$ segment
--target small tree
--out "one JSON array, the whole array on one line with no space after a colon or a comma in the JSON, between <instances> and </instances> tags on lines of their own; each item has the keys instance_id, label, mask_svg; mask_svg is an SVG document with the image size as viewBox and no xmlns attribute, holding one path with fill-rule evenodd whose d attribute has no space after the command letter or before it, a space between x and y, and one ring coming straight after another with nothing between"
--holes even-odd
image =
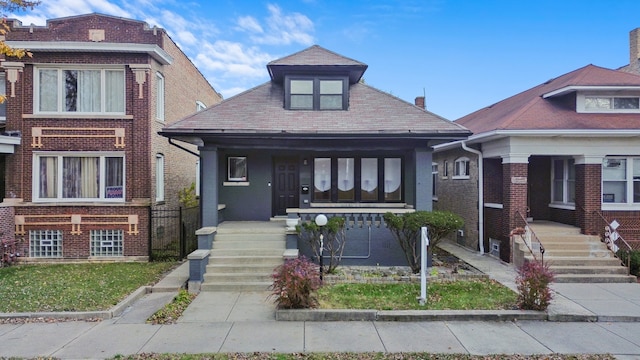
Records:
<instances>
[{"instance_id":1,"label":"small tree","mask_svg":"<svg viewBox=\"0 0 640 360\"><path fill-rule=\"evenodd\" d=\"M328 264L324 264L323 272L328 273L333 273L342 260L343 253L346 242L345 219L341 217L330 217L326 225L321 228L314 222L305 222L295 227L299 237L308 243L312 250L315 258L319 259L321 255L320 252L320 235L322 232L324 239L324 253L329 255L329 259Z\"/></svg>"},{"instance_id":2,"label":"small tree","mask_svg":"<svg viewBox=\"0 0 640 360\"><path fill-rule=\"evenodd\" d=\"M518 270L518 274L516 281L518 292L518 305L520 309L529 310L534 310L545 311L550 304L553 295L549 286L555 277L547 265L543 265L537 261L526 261Z\"/></svg>"},{"instance_id":3,"label":"small tree","mask_svg":"<svg viewBox=\"0 0 640 360\"><path fill-rule=\"evenodd\" d=\"M195 190L195 183L192 182L190 186L179 190L178 194L180 203L183 207L187 208L194 207L198 205L198 201Z\"/></svg>"},{"instance_id":4,"label":"small tree","mask_svg":"<svg viewBox=\"0 0 640 360\"><path fill-rule=\"evenodd\" d=\"M415 212L398 215L388 212L384 214L384 219L388 227L400 245L405 255L406 259L414 274L420 272L421 267L420 260L420 233L423 226L427 226L430 243L430 248L437 245L440 240L450 233L461 228L464 224L463 218L453 213L446 211L415 211ZM431 251L429 251L429 256L431 255Z\"/></svg>"}]
</instances>

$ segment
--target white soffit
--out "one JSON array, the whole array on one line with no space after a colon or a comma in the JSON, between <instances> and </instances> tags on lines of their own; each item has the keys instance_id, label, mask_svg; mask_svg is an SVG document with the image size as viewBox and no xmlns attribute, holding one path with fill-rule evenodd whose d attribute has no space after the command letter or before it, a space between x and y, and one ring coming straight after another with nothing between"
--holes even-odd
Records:
<instances>
[{"instance_id":1,"label":"white soffit","mask_svg":"<svg viewBox=\"0 0 640 360\"><path fill-rule=\"evenodd\" d=\"M153 44L125 43L86 42L79 42L63 41L59 42L41 41L6 41L7 45L16 48L26 49L30 51L63 52L85 52L142 53L148 54L163 65L169 65L173 62L173 58L164 50L157 45Z\"/></svg>"}]
</instances>

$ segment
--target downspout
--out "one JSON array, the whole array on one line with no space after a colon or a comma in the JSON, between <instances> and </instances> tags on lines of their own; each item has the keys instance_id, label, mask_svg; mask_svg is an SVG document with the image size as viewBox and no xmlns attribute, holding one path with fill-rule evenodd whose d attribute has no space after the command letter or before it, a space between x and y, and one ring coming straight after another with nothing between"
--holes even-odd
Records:
<instances>
[{"instance_id":1,"label":"downspout","mask_svg":"<svg viewBox=\"0 0 640 360\"><path fill-rule=\"evenodd\" d=\"M479 249L480 254L482 255L485 253L484 248L484 207L483 196L484 192L483 169L483 156L482 152L472 148L468 147L465 141L461 141L461 146L463 150L476 154L478 157L478 213Z\"/></svg>"},{"instance_id":2,"label":"downspout","mask_svg":"<svg viewBox=\"0 0 640 360\"><path fill-rule=\"evenodd\" d=\"M180 145L173 142L173 138L168 138L169 144L170 144L193 155L194 155L199 158L200 158L200 154L195 152Z\"/></svg>"}]
</instances>

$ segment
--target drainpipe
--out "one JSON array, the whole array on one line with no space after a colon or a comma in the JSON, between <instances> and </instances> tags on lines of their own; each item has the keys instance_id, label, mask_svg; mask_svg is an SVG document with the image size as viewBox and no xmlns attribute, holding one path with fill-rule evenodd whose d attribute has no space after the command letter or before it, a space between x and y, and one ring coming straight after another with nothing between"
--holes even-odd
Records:
<instances>
[{"instance_id":1,"label":"drainpipe","mask_svg":"<svg viewBox=\"0 0 640 360\"><path fill-rule=\"evenodd\" d=\"M481 255L484 254L484 206L483 197L484 191L483 187L484 183L483 178L483 156L482 152L472 148L468 147L465 141L461 141L461 146L463 150L476 154L478 157L478 202L479 230L479 251Z\"/></svg>"}]
</instances>

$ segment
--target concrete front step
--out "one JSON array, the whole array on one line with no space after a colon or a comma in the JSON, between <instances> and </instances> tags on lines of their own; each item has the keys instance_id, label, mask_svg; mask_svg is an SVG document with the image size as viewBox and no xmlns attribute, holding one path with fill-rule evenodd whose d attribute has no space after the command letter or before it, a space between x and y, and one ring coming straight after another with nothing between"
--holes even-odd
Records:
<instances>
[{"instance_id":1,"label":"concrete front step","mask_svg":"<svg viewBox=\"0 0 640 360\"><path fill-rule=\"evenodd\" d=\"M230 222L226 221L218 224L216 236L220 235L231 234L283 234L286 227L285 223L278 221L267 222L259 221L248 221Z\"/></svg>"},{"instance_id":2,"label":"concrete front step","mask_svg":"<svg viewBox=\"0 0 640 360\"><path fill-rule=\"evenodd\" d=\"M545 251L556 250L596 250L609 251L604 244L598 241L599 242L553 242L551 243L547 242L543 243Z\"/></svg>"},{"instance_id":3,"label":"concrete front step","mask_svg":"<svg viewBox=\"0 0 640 360\"><path fill-rule=\"evenodd\" d=\"M556 265L557 266L621 266L621 262L620 259L612 257L605 257L601 258L591 257L553 257L545 255L544 262L552 266ZM527 259L532 260L530 256Z\"/></svg>"},{"instance_id":4,"label":"concrete front step","mask_svg":"<svg viewBox=\"0 0 640 360\"><path fill-rule=\"evenodd\" d=\"M247 292L268 291L272 283L270 282L240 282L236 283L218 282L208 282L204 281L201 286L201 291L214 291L237 292Z\"/></svg>"},{"instance_id":5,"label":"concrete front step","mask_svg":"<svg viewBox=\"0 0 640 360\"><path fill-rule=\"evenodd\" d=\"M545 245L553 243L602 243L601 239L597 236L587 235L540 235L536 234L539 240Z\"/></svg>"},{"instance_id":6,"label":"concrete front step","mask_svg":"<svg viewBox=\"0 0 640 360\"><path fill-rule=\"evenodd\" d=\"M275 268L281 264L281 261L278 262L273 264L248 264L244 263L240 264L211 264L206 267L206 274L238 273L259 273L272 274Z\"/></svg>"},{"instance_id":7,"label":"concrete front step","mask_svg":"<svg viewBox=\"0 0 640 360\"><path fill-rule=\"evenodd\" d=\"M544 221L535 221L529 224L530 227L536 235L545 234L550 234L557 235L562 234L573 235L577 235L581 234L580 228L574 226L552 222Z\"/></svg>"},{"instance_id":8,"label":"concrete front step","mask_svg":"<svg viewBox=\"0 0 640 360\"><path fill-rule=\"evenodd\" d=\"M204 278L205 283L211 282L212 283L219 283L223 282L230 283L234 283L241 282L239 283L254 282L272 282L271 273L205 273Z\"/></svg>"},{"instance_id":9,"label":"concrete front step","mask_svg":"<svg viewBox=\"0 0 640 360\"><path fill-rule=\"evenodd\" d=\"M615 266L559 266L550 264L550 268L553 273L558 275L561 274L581 274L589 275L587 274L596 275L612 274L621 275L627 275L628 271L626 268L619 265Z\"/></svg>"},{"instance_id":10,"label":"concrete front step","mask_svg":"<svg viewBox=\"0 0 640 360\"><path fill-rule=\"evenodd\" d=\"M286 237L283 231L279 233L270 233L262 234L244 233L220 234L216 234L214 243L217 242L224 242L231 241L235 242L256 241L279 241L286 242Z\"/></svg>"},{"instance_id":11,"label":"concrete front step","mask_svg":"<svg viewBox=\"0 0 640 360\"><path fill-rule=\"evenodd\" d=\"M285 249L283 248L276 249L260 248L256 248L252 249L211 249L211 256L266 256L278 256L282 257Z\"/></svg>"},{"instance_id":12,"label":"concrete front step","mask_svg":"<svg viewBox=\"0 0 640 360\"><path fill-rule=\"evenodd\" d=\"M572 250L558 249L546 250L545 248L545 259L547 256L554 257L583 257L606 258L613 258L614 256L610 251L606 250Z\"/></svg>"},{"instance_id":13,"label":"concrete front step","mask_svg":"<svg viewBox=\"0 0 640 360\"><path fill-rule=\"evenodd\" d=\"M559 283L633 283L637 282L637 277L630 275L598 275L576 274L559 274L554 277L554 282Z\"/></svg>"},{"instance_id":14,"label":"concrete front step","mask_svg":"<svg viewBox=\"0 0 640 360\"><path fill-rule=\"evenodd\" d=\"M283 260L282 253L278 256L260 256L250 255L244 256L240 255L234 256L231 255L227 256L220 256L214 255L209 257L209 264L214 265L232 264L236 265L241 264L261 264L265 265L267 264L276 266L282 264Z\"/></svg>"},{"instance_id":15,"label":"concrete front step","mask_svg":"<svg viewBox=\"0 0 640 360\"><path fill-rule=\"evenodd\" d=\"M286 247L286 242L281 240L274 241L274 240L259 240L231 241L217 241L217 240L213 242L212 249L264 249L277 249L284 250Z\"/></svg>"}]
</instances>

